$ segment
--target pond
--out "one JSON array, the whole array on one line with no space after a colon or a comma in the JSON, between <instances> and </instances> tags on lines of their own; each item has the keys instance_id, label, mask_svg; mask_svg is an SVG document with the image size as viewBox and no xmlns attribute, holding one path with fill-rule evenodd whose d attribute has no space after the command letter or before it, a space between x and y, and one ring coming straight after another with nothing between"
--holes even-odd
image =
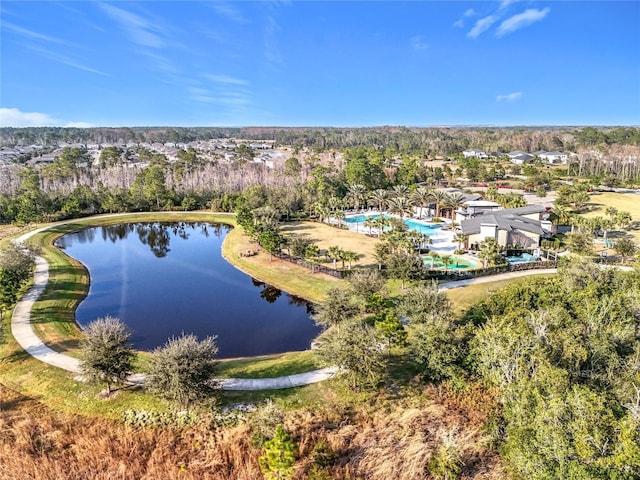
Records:
<instances>
[{"instance_id":1,"label":"pond","mask_svg":"<svg viewBox=\"0 0 640 480\"><path fill-rule=\"evenodd\" d=\"M150 350L165 343L169 337L191 332L201 339L209 335L216 335L221 358L262 355L307 349L320 331L310 316L313 307L309 303L256 280L235 268L221 256L222 242L231 227L203 222L155 222L151 223L132 223L89 228L61 237L55 244L72 257L82 262L90 272L91 284L89 293L76 310L76 322L82 327L99 317L109 315L118 317L133 330L132 339L135 349Z\"/></svg>"}]
</instances>

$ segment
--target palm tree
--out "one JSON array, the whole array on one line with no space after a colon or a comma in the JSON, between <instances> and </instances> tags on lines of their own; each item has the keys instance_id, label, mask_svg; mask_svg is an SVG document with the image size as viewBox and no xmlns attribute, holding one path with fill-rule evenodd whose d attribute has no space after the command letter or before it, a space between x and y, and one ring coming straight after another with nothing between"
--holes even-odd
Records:
<instances>
[{"instance_id":1,"label":"palm tree","mask_svg":"<svg viewBox=\"0 0 640 480\"><path fill-rule=\"evenodd\" d=\"M329 217L330 216L330 212L329 208L325 205L319 202L317 202L313 204L313 210L314 214L318 216L320 222L322 223L324 219Z\"/></svg>"},{"instance_id":2,"label":"palm tree","mask_svg":"<svg viewBox=\"0 0 640 480\"><path fill-rule=\"evenodd\" d=\"M319 255L319 248L317 244L311 244L306 247L304 256L306 260L310 263L311 267L311 273L315 272L314 271L315 264Z\"/></svg>"},{"instance_id":3,"label":"palm tree","mask_svg":"<svg viewBox=\"0 0 640 480\"><path fill-rule=\"evenodd\" d=\"M405 233L409 239L410 239L413 245L414 249L422 250L426 245L430 245L432 242L429 236L425 234L419 232L415 230L411 230Z\"/></svg>"},{"instance_id":4,"label":"palm tree","mask_svg":"<svg viewBox=\"0 0 640 480\"><path fill-rule=\"evenodd\" d=\"M444 204L447 208L451 209L450 218L453 218L453 212L458 209L464 206L465 202L464 194L456 193L450 193L452 194L447 194L444 200Z\"/></svg>"},{"instance_id":5,"label":"palm tree","mask_svg":"<svg viewBox=\"0 0 640 480\"><path fill-rule=\"evenodd\" d=\"M360 258L360 254L356 252L352 251L343 251L343 253L341 259L343 262L343 267L344 265L344 261L348 261L348 269L351 270L352 266L352 262L356 261Z\"/></svg>"},{"instance_id":6,"label":"palm tree","mask_svg":"<svg viewBox=\"0 0 640 480\"><path fill-rule=\"evenodd\" d=\"M505 208L514 208L523 207L527 205L526 201L522 195L515 193L510 193L506 194L498 196L497 202L501 204Z\"/></svg>"},{"instance_id":7,"label":"palm tree","mask_svg":"<svg viewBox=\"0 0 640 480\"><path fill-rule=\"evenodd\" d=\"M347 201L349 201L353 204L355 209L358 210L360 209L360 205L366 201L367 193L366 186L359 184L348 185L348 191L346 197Z\"/></svg>"},{"instance_id":8,"label":"palm tree","mask_svg":"<svg viewBox=\"0 0 640 480\"><path fill-rule=\"evenodd\" d=\"M468 235L461 232L458 232L454 234L453 240L458 243L458 250L462 250L461 245L464 244L466 249L466 243L468 239Z\"/></svg>"},{"instance_id":9,"label":"palm tree","mask_svg":"<svg viewBox=\"0 0 640 480\"><path fill-rule=\"evenodd\" d=\"M551 212L553 215L553 222L557 225L566 225L570 221L571 215L570 211L564 206L555 204L553 205Z\"/></svg>"},{"instance_id":10,"label":"palm tree","mask_svg":"<svg viewBox=\"0 0 640 480\"><path fill-rule=\"evenodd\" d=\"M440 218L440 208L441 206L444 202L446 198L447 194L444 190L436 189L432 191L432 195L436 206L435 216Z\"/></svg>"},{"instance_id":11,"label":"palm tree","mask_svg":"<svg viewBox=\"0 0 640 480\"><path fill-rule=\"evenodd\" d=\"M334 217L338 222L339 227L342 225L342 221L345 217L345 214L343 210L343 201L336 197L329 197L329 203L328 207L332 217Z\"/></svg>"},{"instance_id":12,"label":"palm tree","mask_svg":"<svg viewBox=\"0 0 640 480\"><path fill-rule=\"evenodd\" d=\"M430 189L421 186L414 191L412 195L412 200L420 207L419 214L418 218L422 218L422 213L424 207L428 206L433 197L432 192Z\"/></svg>"},{"instance_id":13,"label":"palm tree","mask_svg":"<svg viewBox=\"0 0 640 480\"><path fill-rule=\"evenodd\" d=\"M435 264L436 260L440 258L440 254L434 251L432 251L427 255L430 257L431 261L431 267L429 268L433 269Z\"/></svg>"},{"instance_id":14,"label":"palm tree","mask_svg":"<svg viewBox=\"0 0 640 480\"><path fill-rule=\"evenodd\" d=\"M377 217L367 216L363 224L364 227L369 229L369 235L373 234L372 233L372 228L376 226L376 223Z\"/></svg>"},{"instance_id":15,"label":"palm tree","mask_svg":"<svg viewBox=\"0 0 640 480\"><path fill-rule=\"evenodd\" d=\"M487 200L491 201L495 201L495 200L498 196L499 195L497 186L493 183L487 187L484 197Z\"/></svg>"},{"instance_id":16,"label":"palm tree","mask_svg":"<svg viewBox=\"0 0 640 480\"><path fill-rule=\"evenodd\" d=\"M384 232L385 227L391 226L390 225L390 218L387 218L383 216L375 217L373 224L373 225L376 229L377 227L378 237Z\"/></svg>"},{"instance_id":17,"label":"palm tree","mask_svg":"<svg viewBox=\"0 0 640 480\"><path fill-rule=\"evenodd\" d=\"M266 229L277 229L278 221L280 217L280 213L273 206L269 205L265 205L265 206L257 208L252 211L253 215L254 225L263 227Z\"/></svg>"},{"instance_id":18,"label":"palm tree","mask_svg":"<svg viewBox=\"0 0 640 480\"><path fill-rule=\"evenodd\" d=\"M333 266L334 270L337 270L337 260L341 258L343 250L338 246L331 246L327 249L326 256L331 259L332 259L333 263Z\"/></svg>"},{"instance_id":19,"label":"palm tree","mask_svg":"<svg viewBox=\"0 0 640 480\"><path fill-rule=\"evenodd\" d=\"M483 260L483 266L485 269L489 265L495 265L496 261L496 257L500 254L501 248L496 239L492 237L486 237L480 244L480 250L477 257Z\"/></svg>"},{"instance_id":20,"label":"palm tree","mask_svg":"<svg viewBox=\"0 0 640 480\"><path fill-rule=\"evenodd\" d=\"M448 270L448 267L451 262L453 258L453 256L448 254L444 254L446 255L442 255L441 259L444 266L445 272Z\"/></svg>"},{"instance_id":21,"label":"palm tree","mask_svg":"<svg viewBox=\"0 0 640 480\"><path fill-rule=\"evenodd\" d=\"M620 228L625 228L631 223L632 219L632 217L630 213L626 211L618 211L615 215L614 220L613 220L615 225Z\"/></svg>"},{"instance_id":22,"label":"palm tree","mask_svg":"<svg viewBox=\"0 0 640 480\"><path fill-rule=\"evenodd\" d=\"M392 187L391 193L392 197L398 198L399 197L407 197L409 193L409 188L405 185L396 185Z\"/></svg>"},{"instance_id":23,"label":"palm tree","mask_svg":"<svg viewBox=\"0 0 640 480\"><path fill-rule=\"evenodd\" d=\"M370 200L377 204L378 209L381 213L385 209L387 201L389 197L389 192L384 189L377 189L373 191L369 194Z\"/></svg>"},{"instance_id":24,"label":"palm tree","mask_svg":"<svg viewBox=\"0 0 640 480\"><path fill-rule=\"evenodd\" d=\"M413 212L413 205L407 197L399 196L393 198L389 200L388 209L389 213L397 215L402 219L403 219L405 215L411 215Z\"/></svg>"}]
</instances>

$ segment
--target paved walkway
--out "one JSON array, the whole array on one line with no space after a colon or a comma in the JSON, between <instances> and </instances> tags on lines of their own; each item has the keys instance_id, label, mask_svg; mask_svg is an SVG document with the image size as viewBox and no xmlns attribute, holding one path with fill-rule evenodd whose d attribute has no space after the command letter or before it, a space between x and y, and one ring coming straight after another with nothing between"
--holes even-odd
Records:
<instances>
[{"instance_id":1,"label":"paved walkway","mask_svg":"<svg viewBox=\"0 0 640 480\"><path fill-rule=\"evenodd\" d=\"M23 349L33 357L45 363L77 374L81 372L79 360L59 352L55 351L43 343L33 330L31 322L31 311L34 304L46 287L49 276L48 262L44 258L37 256L36 261L36 267L33 286L17 304L14 310L11 322L11 328L13 336ZM231 378L219 379L220 389L234 391L246 391L280 389L307 385L323 381L333 376L337 371L336 367L331 367L298 374L273 378L253 379L245 379ZM21 236L14 241L19 244L23 243L32 236L56 225L36 229ZM129 377L129 383L140 385L144 383L144 374L134 374Z\"/></svg>"},{"instance_id":2,"label":"paved walkway","mask_svg":"<svg viewBox=\"0 0 640 480\"><path fill-rule=\"evenodd\" d=\"M47 261L41 257L36 257L36 267L33 286L25 296L19 301L14 310L11 322L11 329L14 337L24 350L35 358L48 364L74 373L80 374L80 367L79 360L55 351L44 344L33 330L31 323L31 310L35 302L45 289L49 277ZM323 381L335 375L337 368L331 367L288 376L271 378L249 379L228 378L219 380L222 390L244 391L267 390L288 388L306 385ZM445 290L478 283L485 283L537 274L543 274L556 273L556 269L527 270L465 280L448 282L441 284L440 289ZM27 233L15 240L16 243L23 243L32 236L60 224L40 228ZM129 381L134 384L144 384L144 374L135 374L129 377Z\"/></svg>"}]
</instances>

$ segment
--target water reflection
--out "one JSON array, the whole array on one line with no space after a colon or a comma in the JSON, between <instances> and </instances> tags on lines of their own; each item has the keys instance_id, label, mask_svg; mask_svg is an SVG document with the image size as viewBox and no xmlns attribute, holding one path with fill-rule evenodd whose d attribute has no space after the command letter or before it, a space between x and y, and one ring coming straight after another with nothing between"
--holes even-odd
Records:
<instances>
[{"instance_id":1,"label":"water reflection","mask_svg":"<svg viewBox=\"0 0 640 480\"><path fill-rule=\"evenodd\" d=\"M212 234L218 239L229 231L230 227L222 224L211 224L204 222L140 222L133 223L110 225L99 227L102 239L114 243L127 239L129 235L134 232L142 244L148 247L157 259L166 257L171 250L170 245L172 237L188 241L191 232L198 232L207 239ZM71 247L74 241L84 244L93 242L96 232L96 227L77 231L73 236L65 235L56 241L56 246L63 249Z\"/></svg>"},{"instance_id":2,"label":"water reflection","mask_svg":"<svg viewBox=\"0 0 640 480\"><path fill-rule=\"evenodd\" d=\"M320 331L308 315L312 312L312 304L250 277L230 265L221 255L222 242L230 226L200 222L141 222L90 228L61 237L57 244L88 267L91 277L89 294L76 310L76 319L82 326L104 315L117 316L134 331L133 343L136 348L148 350L165 343L167 339L182 332L193 333L202 338L207 335L217 335L221 358L269 354L309 348L311 341Z\"/></svg>"},{"instance_id":3,"label":"water reflection","mask_svg":"<svg viewBox=\"0 0 640 480\"><path fill-rule=\"evenodd\" d=\"M273 303L282 295L282 291L279 289L270 285L264 283L252 278L253 285L263 289L260 293L260 297L267 301L269 303Z\"/></svg>"}]
</instances>

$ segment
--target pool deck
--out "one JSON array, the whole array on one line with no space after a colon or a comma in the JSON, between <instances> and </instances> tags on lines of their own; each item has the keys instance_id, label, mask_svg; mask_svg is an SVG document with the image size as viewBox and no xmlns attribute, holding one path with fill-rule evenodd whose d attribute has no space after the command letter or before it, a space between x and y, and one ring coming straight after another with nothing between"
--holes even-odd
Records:
<instances>
[{"instance_id":1,"label":"pool deck","mask_svg":"<svg viewBox=\"0 0 640 480\"><path fill-rule=\"evenodd\" d=\"M454 231L441 228L437 228L430 232L429 236L432 242L429 248L441 255L452 254L457 248L457 243L453 242ZM346 219L363 216L367 217L384 215L387 213L376 210L368 210L363 212L354 212L347 215ZM351 223L345 222L349 230L358 233L367 234L370 230L363 225L364 222ZM435 225L430 222L430 217L419 219L412 217L407 217L404 219L422 223L427 227ZM378 235L378 229L372 227L371 232ZM444 224L449 225L451 220L443 219Z\"/></svg>"}]
</instances>

